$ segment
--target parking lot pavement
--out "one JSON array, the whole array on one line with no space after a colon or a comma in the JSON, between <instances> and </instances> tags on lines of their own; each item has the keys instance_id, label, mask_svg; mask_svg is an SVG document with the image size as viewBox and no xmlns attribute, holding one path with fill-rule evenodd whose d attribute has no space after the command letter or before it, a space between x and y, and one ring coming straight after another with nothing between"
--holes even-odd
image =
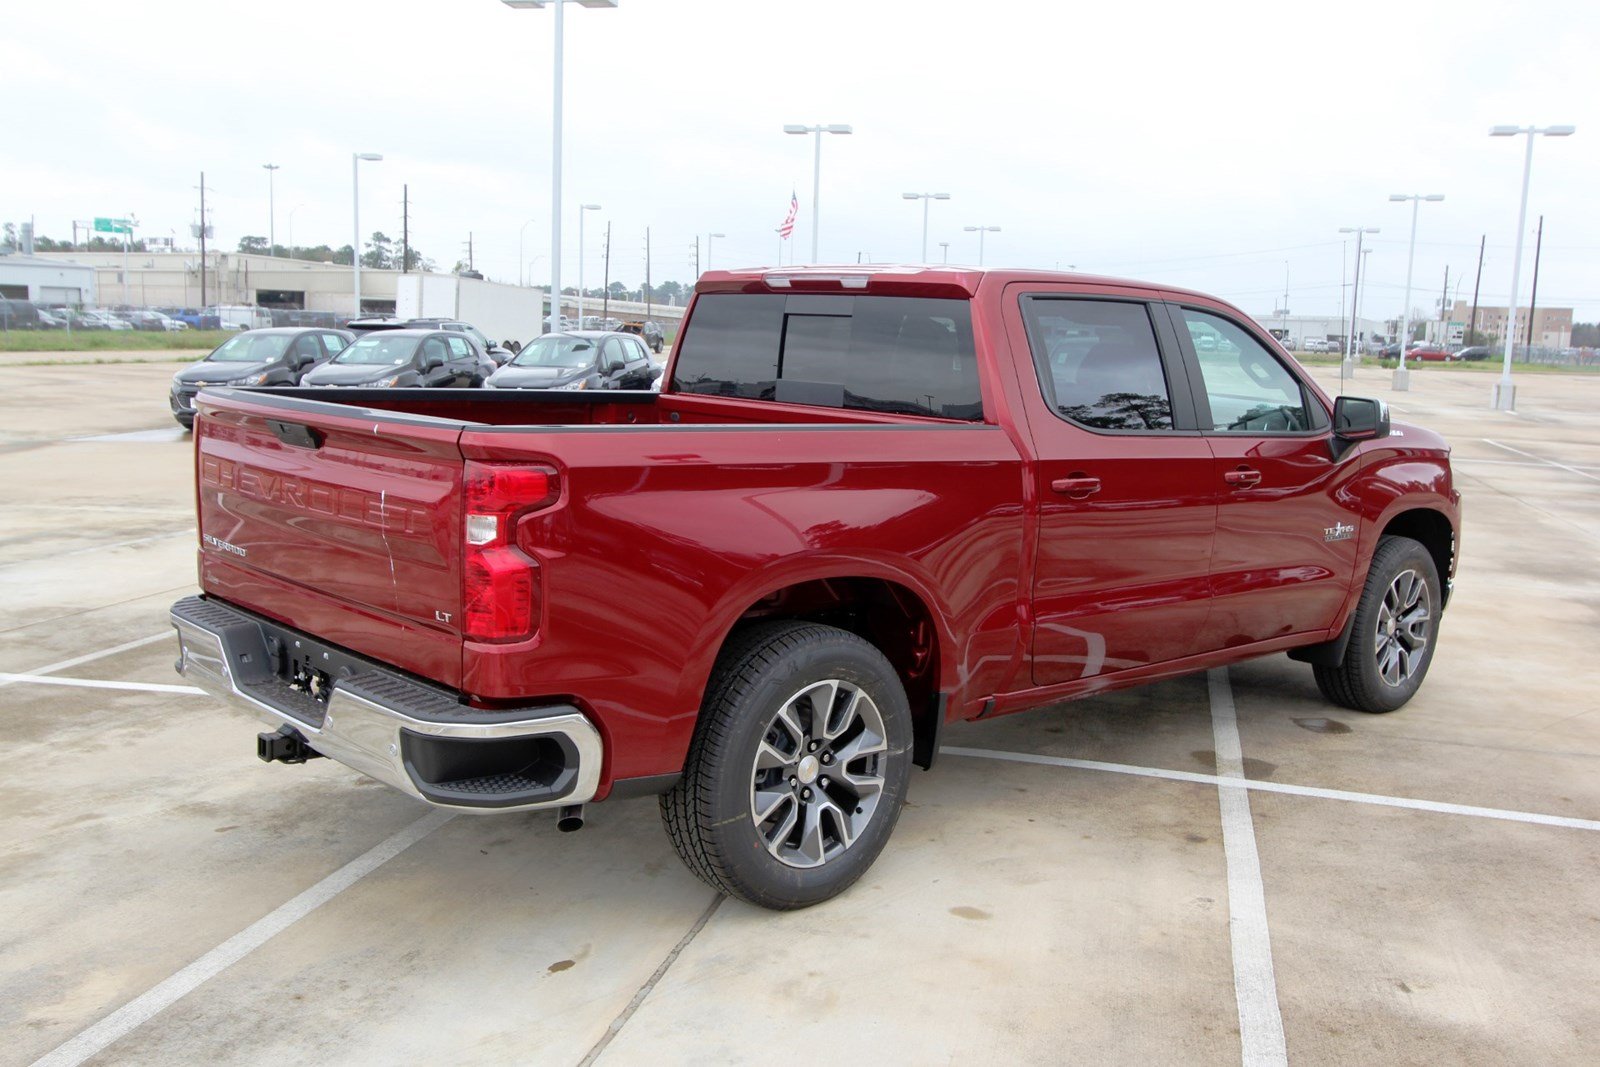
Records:
<instances>
[{"instance_id":1,"label":"parking lot pavement","mask_svg":"<svg viewBox=\"0 0 1600 1067\"><path fill-rule=\"evenodd\" d=\"M1452 440L1465 506L1464 558L1431 677L1399 714L1367 717L1324 704L1304 667L1280 656L1022 716L950 727L936 770L914 775L908 806L884 856L848 894L819 908L779 916L716 898L677 863L649 800L595 805L581 834L558 835L548 814L447 818L325 760L290 769L253 758L254 725L194 694L174 672L166 606L195 587L190 446L167 432L167 366L18 368L23 383L0 401L0 478L19 489L0 519L0 707L10 751L0 837L0 1063L109 1063L375 1061L554 1063L770 1059L774 1040L820 1032L849 1053L895 1062L988 1059L1021 1062L1582 1062L1600 1021L1589 987L1600 938L1600 719L1593 648L1600 633L1600 377L1525 376L1515 417L1488 411L1489 375L1416 370L1409 393L1392 393L1387 372L1363 369L1347 391L1390 399L1398 419L1436 427Z\"/></svg>"}]
</instances>

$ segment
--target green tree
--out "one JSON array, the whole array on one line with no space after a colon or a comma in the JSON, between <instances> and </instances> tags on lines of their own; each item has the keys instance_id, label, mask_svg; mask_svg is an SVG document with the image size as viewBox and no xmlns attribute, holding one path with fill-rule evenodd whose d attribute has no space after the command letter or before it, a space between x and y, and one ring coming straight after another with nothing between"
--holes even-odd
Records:
<instances>
[{"instance_id":1,"label":"green tree","mask_svg":"<svg viewBox=\"0 0 1600 1067\"><path fill-rule=\"evenodd\" d=\"M362 257L362 266L374 269L393 269L396 265L392 240L380 231L374 231L366 245L367 250Z\"/></svg>"},{"instance_id":2,"label":"green tree","mask_svg":"<svg viewBox=\"0 0 1600 1067\"><path fill-rule=\"evenodd\" d=\"M243 253L266 254L268 250L267 238L263 236L242 236L238 244L238 252Z\"/></svg>"}]
</instances>

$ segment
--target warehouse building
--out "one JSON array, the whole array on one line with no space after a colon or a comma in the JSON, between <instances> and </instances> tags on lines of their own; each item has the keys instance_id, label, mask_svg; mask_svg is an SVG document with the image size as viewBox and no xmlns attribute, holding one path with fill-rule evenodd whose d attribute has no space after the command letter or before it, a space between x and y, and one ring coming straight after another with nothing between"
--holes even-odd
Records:
<instances>
[{"instance_id":1,"label":"warehouse building","mask_svg":"<svg viewBox=\"0 0 1600 1067\"><path fill-rule=\"evenodd\" d=\"M1308 340L1341 342L1345 331L1352 329L1350 319L1340 316L1288 315L1259 314L1252 316L1261 327L1276 336L1286 339L1290 347L1298 349ZM1362 318L1355 325L1358 341L1387 340L1387 325L1380 320Z\"/></svg>"},{"instance_id":2,"label":"warehouse building","mask_svg":"<svg viewBox=\"0 0 1600 1067\"><path fill-rule=\"evenodd\" d=\"M76 306L93 305L96 301L96 272L93 266L36 255L19 254L0 255L0 298L28 301L39 304Z\"/></svg>"}]
</instances>

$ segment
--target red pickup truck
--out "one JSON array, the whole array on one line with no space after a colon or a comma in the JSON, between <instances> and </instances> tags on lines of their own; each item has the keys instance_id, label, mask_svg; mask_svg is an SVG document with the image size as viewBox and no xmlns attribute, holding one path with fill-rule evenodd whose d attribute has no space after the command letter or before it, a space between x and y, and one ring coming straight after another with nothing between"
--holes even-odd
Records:
<instances>
[{"instance_id":1,"label":"red pickup truck","mask_svg":"<svg viewBox=\"0 0 1600 1067\"><path fill-rule=\"evenodd\" d=\"M1090 276L947 268L793 268L709 273L700 280L660 393L216 388L200 393L195 436L201 595L173 605L181 673L279 727L258 739L261 758L292 763L324 754L433 804L474 813L556 807L563 829L579 827L585 802L658 793L665 827L686 864L714 888L769 908L804 907L842 892L882 850L904 802L910 765L932 766L944 722L991 717L1281 651L1309 663L1329 700L1367 712L1393 711L1412 697L1428 669L1458 554L1459 506L1445 443L1431 431L1394 426L1379 401L1327 397L1261 328L1227 304L1200 294Z\"/></svg>"}]
</instances>

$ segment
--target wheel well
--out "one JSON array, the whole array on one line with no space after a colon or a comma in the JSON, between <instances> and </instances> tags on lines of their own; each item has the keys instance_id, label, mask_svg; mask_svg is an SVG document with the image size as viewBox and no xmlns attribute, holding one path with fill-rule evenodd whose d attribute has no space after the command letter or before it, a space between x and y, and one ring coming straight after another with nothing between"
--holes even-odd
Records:
<instances>
[{"instance_id":1,"label":"wheel well","mask_svg":"<svg viewBox=\"0 0 1600 1067\"><path fill-rule=\"evenodd\" d=\"M904 686L912 718L917 752L931 754L941 725L943 704L938 695L939 638L933 615L919 595L903 585L877 578L851 577L807 581L775 591L749 607L733 629L750 622L774 619L807 620L837 627L862 637L878 648L894 667Z\"/></svg>"},{"instance_id":2,"label":"wheel well","mask_svg":"<svg viewBox=\"0 0 1600 1067\"><path fill-rule=\"evenodd\" d=\"M1434 559L1443 586L1442 595L1448 598L1451 569L1455 548L1454 532L1450 522L1442 513L1427 509L1416 509L1396 515L1383 529L1382 536L1403 536L1421 543Z\"/></svg>"}]
</instances>

